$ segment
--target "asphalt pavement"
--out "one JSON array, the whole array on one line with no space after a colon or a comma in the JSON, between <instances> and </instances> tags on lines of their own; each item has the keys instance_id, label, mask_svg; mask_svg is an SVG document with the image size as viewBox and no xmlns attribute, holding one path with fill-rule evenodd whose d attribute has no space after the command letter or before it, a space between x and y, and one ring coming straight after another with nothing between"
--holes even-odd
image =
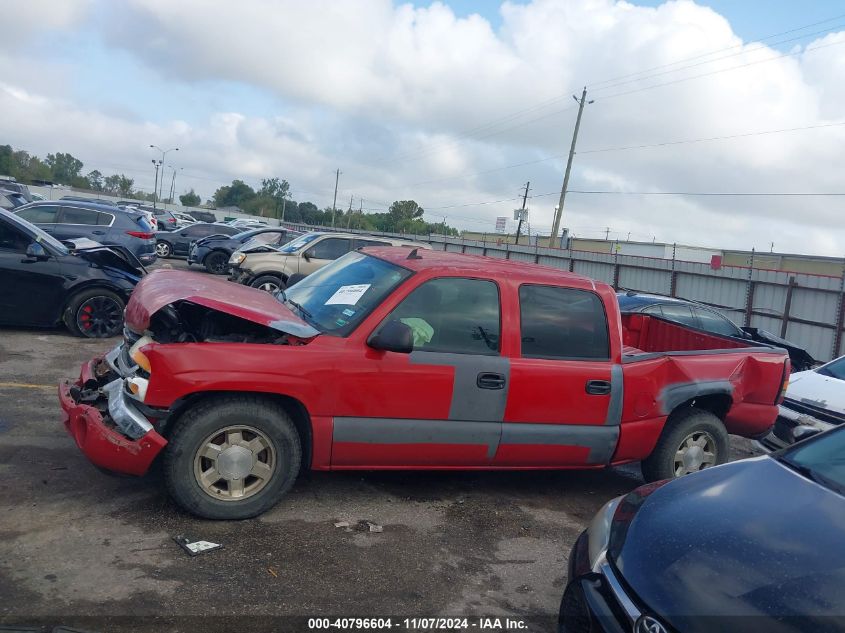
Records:
<instances>
[{"instance_id":1,"label":"asphalt pavement","mask_svg":"<svg viewBox=\"0 0 845 633\"><path fill-rule=\"evenodd\" d=\"M200 521L180 510L168 499L156 477L120 478L101 473L84 458L61 425L55 384L78 375L80 363L111 348L118 340L78 340L63 330L0 330L0 335L0 624L63 624L92 630L210 631L220 622L244 631L243 618L262 616L530 616L533 629L552 629L565 582L568 553L575 539L603 503L642 484L637 467L599 471L528 472L366 473L313 473L302 477L281 504L257 519L232 522ZM182 534L223 544L224 548L191 558L172 539ZM735 456L749 455L747 442L735 442ZM384 528L372 533L364 521Z\"/></svg>"}]
</instances>

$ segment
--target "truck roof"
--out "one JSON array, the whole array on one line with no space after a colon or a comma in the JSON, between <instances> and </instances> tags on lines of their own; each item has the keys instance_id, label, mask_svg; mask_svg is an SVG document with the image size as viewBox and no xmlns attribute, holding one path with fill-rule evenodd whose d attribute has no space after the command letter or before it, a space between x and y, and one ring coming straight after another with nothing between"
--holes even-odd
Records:
<instances>
[{"instance_id":1,"label":"truck roof","mask_svg":"<svg viewBox=\"0 0 845 633\"><path fill-rule=\"evenodd\" d=\"M493 277L505 277L522 281L558 284L562 282L575 287L591 288L608 285L603 282L552 267L521 261L500 259L483 256L436 250L420 249L416 252L416 257L408 258L416 250L405 247L365 247L362 251L408 269L419 272L434 269L448 268L452 272Z\"/></svg>"}]
</instances>

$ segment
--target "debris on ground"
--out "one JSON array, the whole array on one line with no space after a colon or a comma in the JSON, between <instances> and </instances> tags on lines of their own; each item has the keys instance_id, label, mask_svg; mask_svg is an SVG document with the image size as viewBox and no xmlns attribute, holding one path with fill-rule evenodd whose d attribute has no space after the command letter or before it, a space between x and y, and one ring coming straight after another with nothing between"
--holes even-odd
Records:
<instances>
[{"instance_id":1,"label":"debris on ground","mask_svg":"<svg viewBox=\"0 0 845 633\"><path fill-rule=\"evenodd\" d=\"M358 522L357 527L358 531L365 531L375 533L379 533L383 532L383 526L364 520Z\"/></svg>"},{"instance_id":2,"label":"debris on ground","mask_svg":"<svg viewBox=\"0 0 845 633\"><path fill-rule=\"evenodd\" d=\"M351 524L347 521L339 521L334 523L334 527L337 528L349 528Z\"/></svg>"},{"instance_id":3,"label":"debris on ground","mask_svg":"<svg viewBox=\"0 0 845 633\"><path fill-rule=\"evenodd\" d=\"M272 567L269 567L267 570L274 578L278 578L278 574L276 570Z\"/></svg>"},{"instance_id":4,"label":"debris on ground","mask_svg":"<svg viewBox=\"0 0 845 633\"><path fill-rule=\"evenodd\" d=\"M222 548L224 545L204 540L194 539L185 535L173 536L174 541L190 556L195 556Z\"/></svg>"}]
</instances>

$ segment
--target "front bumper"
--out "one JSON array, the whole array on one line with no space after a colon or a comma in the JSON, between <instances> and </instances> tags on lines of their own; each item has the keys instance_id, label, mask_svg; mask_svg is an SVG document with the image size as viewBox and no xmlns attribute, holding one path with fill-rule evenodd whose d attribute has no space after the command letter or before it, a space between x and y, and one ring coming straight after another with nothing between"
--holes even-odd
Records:
<instances>
[{"instance_id":1,"label":"front bumper","mask_svg":"<svg viewBox=\"0 0 845 633\"><path fill-rule=\"evenodd\" d=\"M249 285L255 276L251 271L238 268L230 265L230 273L228 279L231 281L244 285Z\"/></svg>"},{"instance_id":2,"label":"front bumper","mask_svg":"<svg viewBox=\"0 0 845 633\"><path fill-rule=\"evenodd\" d=\"M569 561L569 577L559 610L558 630L564 633L584 633L607 632L620 633L639 630L638 625L644 613L626 591L613 566L605 560L600 563L596 572L589 570L588 556L589 536L585 530L580 536L571 550Z\"/></svg>"},{"instance_id":3,"label":"front bumper","mask_svg":"<svg viewBox=\"0 0 845 633\"><path fill-rule=\"evenodd\" d=\"M111 360L114 356L114 349L108 361L98 357L84 364L78 380L74 383L67 381L59 384L58 393L65 427L85 456L97 466L120 473L142 475L146 473L154 459L168 442L152 428L152 424L135 406L124 390L124 378L115 376Z\"/></svg>"}]
</instances>

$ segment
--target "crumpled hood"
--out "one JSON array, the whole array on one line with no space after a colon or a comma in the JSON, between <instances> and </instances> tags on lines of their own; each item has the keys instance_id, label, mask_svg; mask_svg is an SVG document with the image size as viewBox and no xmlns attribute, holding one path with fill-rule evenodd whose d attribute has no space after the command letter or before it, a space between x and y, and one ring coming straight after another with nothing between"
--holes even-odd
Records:
<instances>
[{"instance_id":1,"label":"crumpled hood","mask_svg":"<svg viewBox=\"0 0 845 633\"><path fill-rule=\"evenodd\" d=\"M111 269L120 271L129 280L135 282L139 280L146 274L146 270L140 262L130 253L126 252L121 254L124 251L117 252L115 248L98 245L94 247L88 247L84 249L72 251L72 254L103 268Z\"/></svg>"},{"instance_id":2,"label":"crumpled hood","mask_svg":"<svg viewBox=\"0 0 845 633\"><path fill-rule=\"evenodd\" d=\"M299 318L273 296L266 292L237 284L212 276L192 272L169 270L157 270L146 276L136 287L126 308L125 321L129 329L142 334L149 326L151 316L164 307L178 301L186 301L245 319L300 338L311 338L319 334L317 330Z\"/></svg>"},{"instance_id":3,"label":"crumpled hood","mask_svg":"<svg viewBox=\"0 0 845 633\"><path fill-rule=\"evenodd\" d=\"M811 370L794 374L790 377L790 381L787 391L786 398L815 408L837 413L845 417L845 383L841 380Z\"/></svg>"},{"instance_id":4,"label":"crumpled hood","mask_svg":"<svg viewBox=\"0 0 845 633\"><path fill-rule=\"evenodd\" d=\"M810 481L766 455L716 467L669 482L644 499L624 531L611 545L611 557L633 591L658 617L681 631L742 630L755 620L739 617L715 621L712 616L805 615L804 630L824 630L823 626L813 626L813 618L845 615L845 548L841 542L845 523L845 498ZM771 631L796 630L771 623Z\"/></svg>"}]
</instances>

